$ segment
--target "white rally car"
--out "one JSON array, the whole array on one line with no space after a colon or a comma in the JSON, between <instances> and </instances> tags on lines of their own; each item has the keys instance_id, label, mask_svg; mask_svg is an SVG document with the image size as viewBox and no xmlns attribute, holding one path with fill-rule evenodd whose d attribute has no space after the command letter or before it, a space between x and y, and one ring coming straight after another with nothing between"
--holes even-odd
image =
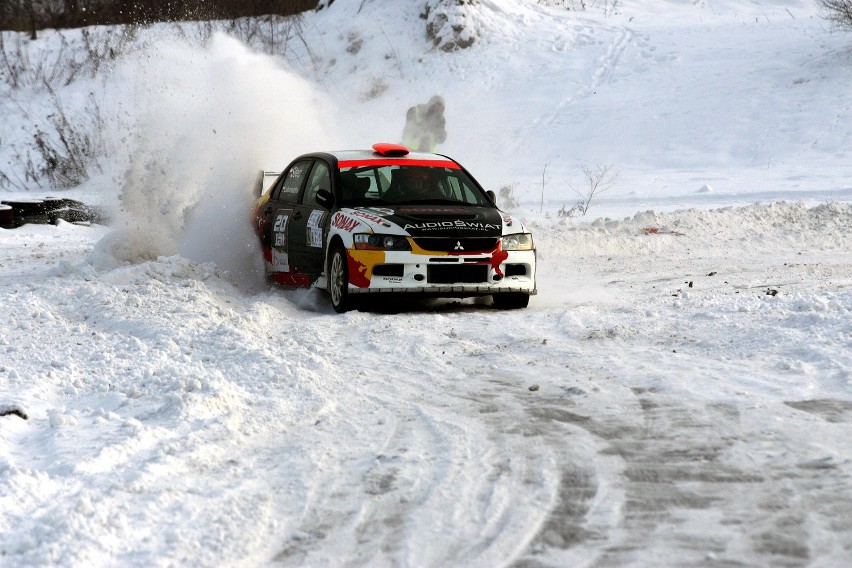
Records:
<instances>
[{"instance_id":1,"label":"white rally car","mask_svg":"<svg viewBox=\"0 0 852 568\"><path fill-rule=\"evenodd\" d=\"M490 296L498 308L524 308L535 291L536 254L532 236L520 222L497 208L493 192L486 192L458 162L439 154L409 152L408 148L392 144L375 144L373 150L308 153L295 159L256 200L253 215L254 230L260 238L268 277L281 285L303 287L315 286L328 289L334 310L341 312L353 308L362 294L396 293L456 297ZM257 186L267 186L261 173Z\"/></svg>"}]
</instances>

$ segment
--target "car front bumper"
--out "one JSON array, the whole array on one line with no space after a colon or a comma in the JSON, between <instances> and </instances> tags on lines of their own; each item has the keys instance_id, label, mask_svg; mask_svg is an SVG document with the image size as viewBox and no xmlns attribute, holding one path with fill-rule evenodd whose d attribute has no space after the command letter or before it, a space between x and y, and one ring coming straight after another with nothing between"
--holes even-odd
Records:
<instances>
[{"instance_id":1,"label":"car front bumper","mask_svg":"<svg viewBox=\"0 0 852 568\"><path fill-rule=\"evenodd\" d=\"M536 294L535 276L536 264L535 250L519 251L497 251L489 253L459 254L421 254L408 251L370 251L349 249L348 253L349 259L349 293L356 294L383 293L406 293L461 296L478 296L499 293L515 293Z\"/></svg>"}]
</instances>

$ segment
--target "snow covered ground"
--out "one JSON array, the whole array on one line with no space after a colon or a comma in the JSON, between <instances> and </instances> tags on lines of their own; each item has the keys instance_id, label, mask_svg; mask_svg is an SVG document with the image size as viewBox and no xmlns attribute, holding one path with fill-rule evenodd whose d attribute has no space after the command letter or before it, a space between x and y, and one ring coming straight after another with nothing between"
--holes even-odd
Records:
<instances>
[{"instance_id":1,"label":"snow covered ground","mask_svg":"<svg viewBox=\"0 0 852 568\"><path fill-rule=\"evenodd\" d=\"M505 0L449 9L448 20L477 41L468 49L445 53L426 39L420 3L339 0L305 20L305 43L289 53L289 65L221 36L198 48L167 29L144 30L139 44L93 77L82 77L55 93L71 116L85 116L88 101L97 100L104 117L103 149L87 183L63 193L113 209L112 227L30 226L0 232L0 505L0 565L567 566L845 566L852 555L852 173L852 39L828 32L809 2L596 3L585 12ZM436 93L447 99L449 152L492 189L510 184L539 247L539 292L527 310L502 312L478 301L445 301L383 305L338 316L320 292L268 289L257 271L256 252L244 221L253 173L260 167L280 167L301 150L363 146L400 136L405 109ZM20 153L33 121L50 113L51 97L35 87L5 88L0 155L7 178L24 179ZM583 218L559 218L557 211L577 199L580 164L612 164L620 177ZM32 184L7 195L41 195L49 189Z\"/></svg>"}]
</instances>

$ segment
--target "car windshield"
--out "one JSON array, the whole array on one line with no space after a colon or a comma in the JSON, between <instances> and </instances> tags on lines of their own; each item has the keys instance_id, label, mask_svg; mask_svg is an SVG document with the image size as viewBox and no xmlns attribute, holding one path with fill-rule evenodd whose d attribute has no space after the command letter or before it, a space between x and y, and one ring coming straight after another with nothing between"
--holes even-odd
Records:
<instances>
[{"instance_id":1,"label":"car windshield","mask_svg":"<svg viewBox=\"0 0 852 568\"><path fill-rule=\"evenodd\" d=\"M340 176L342 195L342 205L347 206L360 206L410 204L445 204L478 206L491 205L486 195L461 169L429 166L385 165L368 165L341 169Z\"/></svg>"}]
</instances>

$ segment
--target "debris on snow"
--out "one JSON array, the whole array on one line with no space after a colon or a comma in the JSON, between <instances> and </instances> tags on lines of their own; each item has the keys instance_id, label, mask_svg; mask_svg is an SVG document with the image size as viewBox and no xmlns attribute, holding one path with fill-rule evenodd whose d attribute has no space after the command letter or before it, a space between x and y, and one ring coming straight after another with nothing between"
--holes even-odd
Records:
<instances>
[{"instance_id":1,"label":"debris on snow","mask_svg":"<svg viewBox=\"0 0 852 568\"><path fill-rule=\"evenodd\" d=\"M17 416L22 419L27 420L28 418L28 413L20 405L16 404L0 404L0 416Z\"/></svg>"}]
</instances>

